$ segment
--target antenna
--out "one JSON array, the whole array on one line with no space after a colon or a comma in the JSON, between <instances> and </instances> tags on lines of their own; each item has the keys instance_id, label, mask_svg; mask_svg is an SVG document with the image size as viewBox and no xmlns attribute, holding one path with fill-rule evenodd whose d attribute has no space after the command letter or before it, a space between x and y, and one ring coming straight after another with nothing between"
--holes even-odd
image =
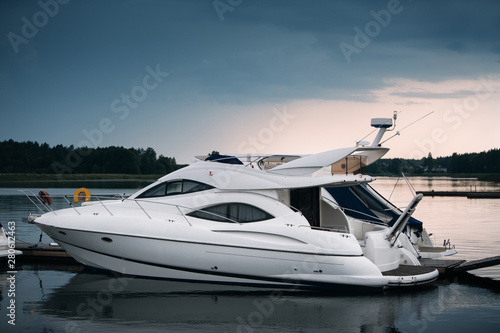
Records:
<instances>
[{"instance_id":1,"label":"antenna","mask_svg":"<svg viewBox=\"0 0 500 333\"><path fill-rule=\"evenodd\" d=\"M433 113L435 112L433 111L429 113L416 120L402 128L401 130L397 132L393 135L382 142L378 144L380 145L384 143L389 140L398 135L400 135L400 132L407 128L408 127L419 121Z\"/></svg>"},{"instance_id":2,"label":"antenna","mask_svg":"<svg viewBox=\"0 0 500 333\"><path fill-rule=\"evenodd\" d=\"M398 111L394 111L393 118L372 118L371 121L371 126L380 129L371 145L373 147L381 146L380 145L380 141L387 130L388 131L392 131L395 129L396 125L395 120L396 122ZM393 120L394 118L394 122L393 124Z\"/></svg>"},{"instance_id":3,"label":"antenna","mask_svg":"<svg viewBox=\"0 0 500 333\"><path fill-rule=\"evenodd\" d=\"M428 116L433 113L435 112L433 111L431 111L431 112L425 115L411 123L406 126L399 131L401 131L417 122Z\"/></svg>"},{"instance_id":4,"label":"antenna","mask_svg":"<svg viewBox=\"0 0 500 333\"><path fill-rule=\"evenodd\" d=\"M401 112L402 111L394 111L393 118L372 118L371 121L371 126L375 128L374 130L373 130L361 139L358 141L356 141L356 145L358 145L363 142L364 138L365 139L378 129L379 129L379 134L378 132L377 137L372 144L372 146L376 146L375 143L377 140L377 138L379 142L386 130L387 131L392 131L394 130L396 126L397 114ZM393 124L393 120L394 118L394 122Z\"/></svg>"}]
</instances>

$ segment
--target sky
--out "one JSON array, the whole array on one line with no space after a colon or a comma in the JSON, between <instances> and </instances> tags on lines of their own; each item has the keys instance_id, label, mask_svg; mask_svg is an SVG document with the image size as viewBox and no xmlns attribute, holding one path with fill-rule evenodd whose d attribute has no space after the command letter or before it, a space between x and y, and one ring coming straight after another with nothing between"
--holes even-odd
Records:
<instances>
[{"instance_id":1,"label":"sky","mask_svg":"<svg viewBox=\"0 0 500 333\"><path fill-rule=\"evenodd\" d=\"M206 154L214 150L227 154L263 153L308 154L354 145L372 131L370 118L391 117L398 111L397 127L384 138L401 132L383 145L392 148L386 157L421 158L430 152L435 157L500 148L500 1L427 1L423 0L347 1L317 0L313 1L281 0L50 0L30 1L0 0L0 140L35 141L42 143L94 147L121 146L139 148L151 147L160 155L175 157L179 163L189 163L194 155ZM373 141L374 133L364 140Z\"/></svg>"}]
</instances>

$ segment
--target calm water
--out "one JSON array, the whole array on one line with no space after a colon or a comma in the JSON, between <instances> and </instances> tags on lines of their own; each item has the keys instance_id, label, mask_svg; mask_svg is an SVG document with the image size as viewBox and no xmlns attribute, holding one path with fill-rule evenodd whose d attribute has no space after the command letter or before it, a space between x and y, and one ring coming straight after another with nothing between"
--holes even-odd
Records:
<instances>
[{"instance_id":1,"label":"calm water","mask_svg":"<svg viewBox=\"0 0 500 333\"><path fill-rule=\"evenodd\" d=\"M136 278L126 278L83 270L78 266L65 266L52 264L26 265L17 268L14 297L9 296L9 274L0 273L0 332L93 332L97 331L120 332L200 331L209 332L338 332L468 332L480 330L484 332L497 332L500 324L500 282L489 283L487 277L500 281L500 269L492 268L473 271L480 278L476 281L452 281L442 280L431 286L415 290L389 291L379 294L353 296L243 288L205 284L186 283ZM500 254L500 199L479 199L426 197L419 205L414 216L422 220L426 228L433 233L437 244L448 238L459 252L455 258L476 259ZM37 243L40 233L37 228L21 220L31 212L36 213L36 208L15 189L0 188L0 222L15 221L17 240ZM500 185L469 180L441 180L411 179L413 186L418 190L468 190L472 184L479 190L500 190ZM413 196L405 182L381 178L372 185L382 194L399 206L405 206ZM133 193L135 188L91 188L91 193ZM9 303L14 298L16 306L16 326L8 324ZM77 187L71 189L59 188L44 188L51 194L72 194ZM43 236L44 243L51 240Z\"/></svg>"}]
</instances>

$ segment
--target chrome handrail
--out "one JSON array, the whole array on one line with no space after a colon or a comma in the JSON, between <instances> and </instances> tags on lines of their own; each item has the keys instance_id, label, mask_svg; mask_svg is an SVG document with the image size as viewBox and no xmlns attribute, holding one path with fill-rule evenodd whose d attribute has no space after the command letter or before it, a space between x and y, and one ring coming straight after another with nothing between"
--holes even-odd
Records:
<instances>
[{"instance_id":1,"label":"chrome handrail","mask_svg":"<svg viewBox=\"0 0 500 333\"><path fill-rule=\"evenodd\" d=\"M186 216L182 209L197 210L196 208L169 203L165 202L161 202L149 200L139 199L131 199L127 198L120 194L121 195L99 196L94 195L90 198L95 200L111 215L109 216L114 216L106 202L100 199L114 200L115 202L119 200L124 201L134 201L149 219L152 219L151 215L146 210L141 203L147 203L175 207L183 217L186 222L191 226L192 225ZM42 214L49 213L51 212L57 215L55 210L46 205L42 204L40 197L31 191L19 190L21 192L40 210ZM52 195L51 197L52 199L61 198L65 200L75 211L79 215L83 215L73 203L68 200L68 195ZM223 216L219 216L233 223L240 223ZM205 212L210 214L217 215L217 214L209 212ZM41 208L39 204L46 209L45 210ZM35 202L38 201L39 205ZM34 197L36 200L33 200Z\"/></svg>"},{"instance_id":2,"label":"chrome handrail","mask_svg":"<svg viewBox=\"0 0 500 333\"><path fill-rule=\"evenodd\" d=\"M90 200L95 199L105 210L112 216L114 216L112 212L106 204L106 202L101 200L102 199L117 201L119 200L123 201L128 200L134 201L148 218L148 219L152 219L151 215L148 212L140 203L147 203L175 207L187 223L192 226L182 209L192 210L193 211L200 210L206 213L219 217L232 223L242 224L240 222L218 214L193 207L185 206L171 203L140 199L131 199L121 194L107 194L105 195L93 195ZM31 190L18 190L21 192L33 203L42 214L49 213L58 214L50 206L43 204L40 197ZM83 214L78 209L67 197L74 197L71 195L52 195L51 198L63 198L79 216ZM349 210L357 212L361 214L369 216L368 214L340 206L331 199L322 197L342 211ZM347 232L345 226L338 226L344 228L344 230L337 228L321 228L325 230L343 232ZM367 220L365 221L372 224L381 225L387 224L379 218L380 222ZM260 193L250 192L249 193L266 197L281 202L277 199ZM300 211L291 205L290 205L285 205L295 211ZM226 192L233 192L231 191L223 191ZM45 210L41 208L42 206Z\"/></svg>"},{"instance_id":3,"label":"chrome handrail","mask_svg":"<svg viewBox=\"0 0 500 333\"><path fill-rule=\"evenodd\" d=\"M41 211L42 213L43 214L47 212L45 211L38 206L35 201L31 199L31 197L25 192L28 192L29 191L19 190L21 192L37 207L37 209ZM32 191L30 191L33 197L37 198L38 201L40 201L39 197L35 195ZM44 206L43 203L42 206Z\"/></svg>"},{"instance_id":4,"label":"chrome handrail","mask_svg":"<svg viewBox=\"0 0 500 333\"><path fill-rule=\"evenodd\" d=\"M141 203L137 202L139 201L134 199L133 201L135 201L135 202L147 216L149 219L153 219L151 217L146 211L140 204Z\"/></svg>"},{"instance_id":5,"label":"chrome handrail","mask_svg":"<svg viewBox=\"0 0 500 333\"><path fill-rule=\"evenodd\" d=\"M108 212L112 217L113 215L111 212L104 204L99 198L100 197L96 197L96 198L101 204Z\"/></svg>"},{"instance_id":6,"label":"chrome handrail","mask_svg":"<svg viewBox=\"0 0 500 333\"><path fill-rule=\"evenodd\" d=\"M78 215L82 215L81 214L72 203L68 200L66 195L64 195L64 198L68 203L78 214ZM55 212L54 213L55 215Z\"/></svg>"}]
</instances>

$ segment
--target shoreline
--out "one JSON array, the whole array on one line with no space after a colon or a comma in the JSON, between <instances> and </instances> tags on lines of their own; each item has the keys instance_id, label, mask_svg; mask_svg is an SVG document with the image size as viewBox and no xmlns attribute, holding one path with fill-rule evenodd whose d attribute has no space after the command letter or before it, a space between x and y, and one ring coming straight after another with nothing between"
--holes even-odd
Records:
<instances>
[{"instance_id":1,"label":"shoreline","mask_svg":"<svg viewBox=\"0 0 500 333\"><path fill-rule=\"evenodd\" d=\"M77 174L45 174L23 173L2 173L0 176L0 186L6 183L20 184L30 182L57 182L59 183L79 181L106 182L134 182L155 181L165 175L163 174ZM462 173L458 174L448 173L437 173L435 174L426 173L415 175L405 175L410 178L434 178L471 179L476 179L480 181L487 181L500 182L500 174L480 174L474 173L466 174ZM375 177L382 177L397 178L402 175L388 174L380 174L377 173L368 175Z\"/></svg>"}]
</instances>

